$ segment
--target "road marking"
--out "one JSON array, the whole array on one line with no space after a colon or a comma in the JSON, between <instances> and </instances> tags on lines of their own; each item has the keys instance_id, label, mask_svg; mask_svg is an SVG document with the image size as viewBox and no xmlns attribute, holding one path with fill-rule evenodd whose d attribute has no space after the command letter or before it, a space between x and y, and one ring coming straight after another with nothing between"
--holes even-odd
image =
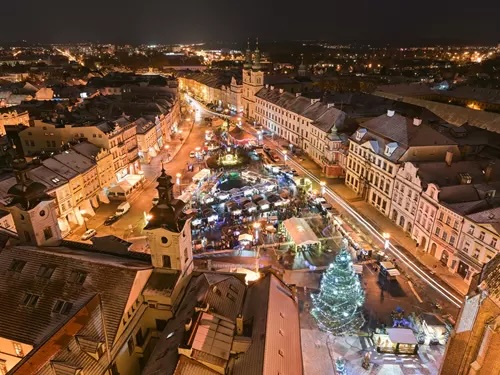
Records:
<instances>
[{"instance_id":1,"label":"road marking","mask_svg":"<svg viewBox=\"0 0 500 375\"><path fill-rule=\"evenodd\" d=\"M424 303L423 302L422 298L419 295L414 288L414 287L411 281L408 281L409 286L415 296L420 303Z\"/></svg>"}]
</instances>

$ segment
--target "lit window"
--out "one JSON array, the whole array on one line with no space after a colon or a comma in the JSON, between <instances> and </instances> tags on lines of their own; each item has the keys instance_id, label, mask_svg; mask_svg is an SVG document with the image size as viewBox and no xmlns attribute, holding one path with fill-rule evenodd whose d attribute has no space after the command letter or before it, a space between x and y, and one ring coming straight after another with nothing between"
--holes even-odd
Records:
<instances>
[{"instance_id":1,"label":"lit window","mask_svg":"<svg viewBox=\"0 0 500 375\"><path fill-rule=\"evenodd\" d=\"M87 276L87 273L82 271L74 270L73 270L69 277L68 282L76 284L83 284Z\"/></svg>"}]
</instances>

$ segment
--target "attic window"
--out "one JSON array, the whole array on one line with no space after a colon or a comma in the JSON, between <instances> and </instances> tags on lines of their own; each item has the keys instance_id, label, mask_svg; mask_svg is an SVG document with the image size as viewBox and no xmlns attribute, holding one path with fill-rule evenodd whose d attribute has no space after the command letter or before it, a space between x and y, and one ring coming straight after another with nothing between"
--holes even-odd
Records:
<instances>
[{"instance_id":1,"label":"attic window","mask_svg":"<svg viewBox=\"0 0 500 375\"><path fill-rule=\"evenodd\" d=\"M232 294L228 292L226 295L228 299L229 298L232 302L236 302L236 299Z\"/></svg>"},{"instance_id":2,"label":"attic window","mask_svg":"<svg viewBox=\"0 0 500 375\"><path fill-rule=\"evenodd\" d=\"M392 143L387 144L385 148L385 155L390 157L396 149L398 146L398 144L394 142L390 142Z\"/></svg>"},{"instance_id":3,"label":"attic window","mask_svg":"<svg viewBox=\"0 0 500 375\"><path fill-rule=\"evenodd\" d=\"M36 276L41 278L50 279L55 269L55 266L51 265L41 265L38 271Z\"/></svg>"},{"instance_id":4,"label":"attic window","mask_svg":"<svg viewBox=\"0 0 500 375\"><path fill-rule=\"evenodd\" d=\"M26 261L15 259L14 259L10 265L9 267L9 271L11 271L21 273L23 269L26 264Z\"/></svg>"},{"instance_id":5,"label":"attic window","mask_svg":"<svg viewBox=\"0 0 500 375\"><path fill-rule=\"evenodd\" d=\"M50 180L54 183L56 183L60 182L60 179L56 177L54 178L53 178Z\"/></svg>"},{"instance_id":6,"label":"attic window","mask_svg":"<svg viewBox=\"0 0 500 375\"><path fill-rule=\"evenodd\" d=\"M367 132L367 130L363 128L362 128L356 131L355 137L357 141L360 141L364 136Z\"/></svg>"},{"instance_id":7,"label":"attic window","mask_svg":"<svg viewBox=\"0 0 500 375\"><path fill-rule=\"evenodd\" d=\"M230 290L236 294L238 294L238 289L234 286L231 284L230 283L229 288Z\"/></svg>"},{"instance_id":8,"label":"attic window","mask_svg":"<svg viewBox=\"0 0 500 375\"><path fill-rule=\"evenodd\" d=\"M73 304L69 302L60 300L57 300L52 311L52 312L64 315L68 315L71 310L73 306Z\"/></svg>"},{"instance_id":9,"label":"attic window","mask_svg":"<svg viewBox=\"0 0 500 375\"><path fill-rule=\"evenodd\" d=\"M34 294L28 293L26 293L24 298L21 304L24 306L31 307L35 307L40 297L40 296Z\"/></svg>"},{"instance_id":10,"label":"attic window","mask_svg":"<svg viewBox=\"0 0 500 375\"><path fill-rule=\"evenodd\" d=\"M83 284L87 276L87 273L82 271L74 270L73 270L68 280L69 283L78 284Z\"/></svg>"}]
</instances>

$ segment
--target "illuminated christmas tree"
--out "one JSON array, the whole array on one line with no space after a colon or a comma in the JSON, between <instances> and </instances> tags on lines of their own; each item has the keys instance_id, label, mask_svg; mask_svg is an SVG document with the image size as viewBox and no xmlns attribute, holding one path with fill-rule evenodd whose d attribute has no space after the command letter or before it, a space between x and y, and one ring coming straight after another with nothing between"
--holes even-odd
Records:
<instances>
[{"instance_id":1,"label":"illuminated christmas tree","mask_svg":"<svg viewBox=\"0 0 500 375\"><path fill-rule=\"evenodd\" d=\"M324 273L319 294L313 296L313 308L311 312L318 324L319 328L335 335L347 335L356 334L363 325L364 321L361 308L364 302L364 291L357 276L354 271L351 257L344 245L340 250L335 260Z\"/></svg>"}]
</instances>

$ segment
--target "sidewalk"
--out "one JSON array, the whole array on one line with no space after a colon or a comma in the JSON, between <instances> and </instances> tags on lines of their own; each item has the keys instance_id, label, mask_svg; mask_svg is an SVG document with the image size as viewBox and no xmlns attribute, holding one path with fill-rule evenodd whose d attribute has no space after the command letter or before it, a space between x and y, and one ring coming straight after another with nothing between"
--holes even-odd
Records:
<instances>
[{"instance_id":1,"label":"sidewalk","mask_svg":"<svg viewBox=\"0 0 500 375\"><path fill-rule=\"evenodd\" d=\"M335 179L329 179L324 176L321 168L306 155L301 155L302 161L293 156L293 160L315 175L324 179L328 187L336 193L368 221L374 227L381 232L386 232L391 234L391 243L395 245L400 245L404 250L415 258L414 260L420 263L428 269L430 274L434 274L445 283L462 296L466 295L469 287L460 276L451 272L434 257L416 248L416 242L398 226L387 217L383 215L367 202L363 200L353 191L344 184L343 180ZM270 141L281 147L288 142L282 140L278 140L275 135L275 141Z\"/></svg>"}]
</instances>

